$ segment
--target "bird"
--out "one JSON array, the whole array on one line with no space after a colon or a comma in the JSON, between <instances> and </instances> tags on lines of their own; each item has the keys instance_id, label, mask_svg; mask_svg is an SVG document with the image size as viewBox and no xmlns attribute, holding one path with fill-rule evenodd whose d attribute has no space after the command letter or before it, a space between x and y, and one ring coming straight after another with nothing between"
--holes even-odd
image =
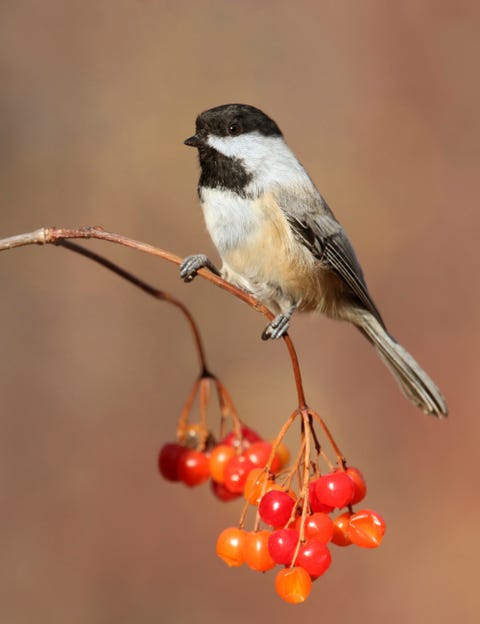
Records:
<instances>
[{"instance_id":1,"label":"bird","mask_svg":"<svg viewBox=\"0 0 480 624\"><path fill-rule=\"evenodd\" d=\"M350 322L368 339L393 374L407 398L424 412L440 418L447 416L447 404L439 389L415 360L389 333L368 289L362 269L348 236L306 171L287 144L277 123L260 109L246 104L222 104L197 115L194 135L184 140L185 145L198 149L200 176L197 190L207 229L222 261L222 268L218 269L205 254L195 254L185 257L180 267L180 276L187 282L192 281L199 269L206 268L255 297L276 315L261 334L263 339L279 339L287 333L292 315L296 312L319 312L330 318Z\"/></svg>"}]
</instances>

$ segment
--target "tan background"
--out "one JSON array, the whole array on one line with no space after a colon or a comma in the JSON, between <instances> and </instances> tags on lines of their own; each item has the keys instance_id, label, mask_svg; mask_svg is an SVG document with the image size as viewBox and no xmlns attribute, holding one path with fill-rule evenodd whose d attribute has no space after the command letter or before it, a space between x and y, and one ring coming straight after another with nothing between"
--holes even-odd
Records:
<instances>
[{"instance_id":1,"label":"tan background","mask_svg":"<svg viewBox=\"0 0 480 624\"><path fill-rule=\"evenodd\" d=\"M237 100L262 107L274 117L353 239L375 298L392 331L430 372L448 398L452 418L442 424L418 412L403 397L370 346L350 327L320 319L296 318L291 332L301 358L308 400L326 418L349 460L365 472L370 490L367 502L387 518L388 534L379 551L335 550L332 570L316 584L308 602L296 611L275 597L272 574L262 576L244 569L228 571L214 555L215 538L223 527L235 523L241 505L221 505L204 487L194 491L162 482L155 471L159 445L174 437L175 420L196 374L196 360L184 322L173 309L152 300L95 265L59 248L24 248L0 256L0 623L262 623L268 621L414 622L475 622L478 616L478 450L479 258L479 9L475 2L452 0L274 2L78 0L3 0L0 4L0 237L52 224L70 226L94 224L185 254L204 250L216 259L196 201L196 154L182 145L201 109ZM103 243L91 246L185 300L201 324L211 365L229 387L242 417L271 438L296 404L285 347L259 341L264 319L204 282L183 286L174 267Z\"/></svg>"}]
</instances>

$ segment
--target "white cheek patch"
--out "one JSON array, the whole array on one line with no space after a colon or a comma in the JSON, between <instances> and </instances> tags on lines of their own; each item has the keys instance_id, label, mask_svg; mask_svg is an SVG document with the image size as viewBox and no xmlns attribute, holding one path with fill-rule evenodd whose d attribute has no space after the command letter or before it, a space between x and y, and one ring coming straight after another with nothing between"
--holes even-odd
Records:
<instances>
[{"instance_id":1,"label":"white cheek patch","mask_svg":"<svg viewBox=\"0 0 480 624\"><path fill-rule=\"evenodd\" d=\"M238 158L243 160L248 158L257 153L265 151L266 143L273 141L283 141L282 137L265 137L256 132L244 134L237 136L229 136L221 137L213 135L208 135L207 142L208 145L226 156Z\"/></svg>"},{"instance_id":2,"label":"white cheek patch","mask_svg":"<svg viewBox=\"0 0 480 624\"><path fill-rule=\"evenodd\" d=\"M207 137L207 144L217 151L228 157L239 159L253 178L248 190L256 192L269 189L274 186L281 185L302 185L309 181L308 176L282 137L276 136L265 136L257 132L252 132L233 137L229 136L223 137L211 135Z\"/></svg>"}]
</instances>

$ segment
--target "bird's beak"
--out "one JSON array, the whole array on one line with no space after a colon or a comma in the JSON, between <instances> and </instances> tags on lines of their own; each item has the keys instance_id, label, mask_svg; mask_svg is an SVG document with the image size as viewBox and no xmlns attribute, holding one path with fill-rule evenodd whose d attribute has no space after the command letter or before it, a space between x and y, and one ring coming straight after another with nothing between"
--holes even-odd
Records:
<instances>
[{"instance_id":1,"label":"bird's beak","mask_svg":"<svg viewBox=\"0 0 480 624\"><path fill-rule=\"evenodd\" d=\"M203 140L199 134L196 134L186 139L184 142L185 145L198 148L199 147L203 144Z\"/></svg>"}]
</instances>

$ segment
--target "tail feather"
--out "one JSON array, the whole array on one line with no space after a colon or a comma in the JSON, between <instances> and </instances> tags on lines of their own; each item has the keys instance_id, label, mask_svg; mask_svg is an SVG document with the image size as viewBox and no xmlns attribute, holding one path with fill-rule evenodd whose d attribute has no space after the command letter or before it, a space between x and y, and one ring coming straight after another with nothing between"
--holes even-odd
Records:
<instances>
[{"instance_id":1,"label":"tail feather","mask_svg":"<svg viewBox=\"0 0 480 624\"><path fill-rule=\"evenodd\" d=\"M360 319L356 318L356 325L374 346L399 383L403 393L425 413L432 414L440 418L447 416L448 412L446 401L434 383L407 351L388 334L384 328L374 316L367 311L363 311Z\"/></svg>"}]
</instances>

